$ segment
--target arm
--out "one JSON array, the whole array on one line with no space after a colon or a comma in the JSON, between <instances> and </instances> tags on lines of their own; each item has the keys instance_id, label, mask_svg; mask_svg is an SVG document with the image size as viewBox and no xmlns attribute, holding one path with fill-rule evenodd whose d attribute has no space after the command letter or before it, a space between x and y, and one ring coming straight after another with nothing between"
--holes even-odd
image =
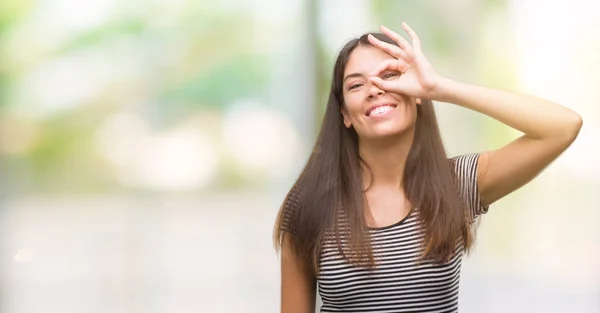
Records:
<instances>
[{"instance_id":1,"label":"arm","mask_svg":"<svg viewBox=\"0 0 600 313\"><path fill-rule=\"evenodd\" d=\"M522 95L456 82L440 76L433 68L422 52L420 41L416 33L404 22L403 27L413 42L382 26L381 30L399 45L393 45L378 40L370 35L369 41L376 47L388 53L396 58L384 62L371 73L370 80L381 89L411 96L418 99L423 98L452 103L468 108L489 116L524 133L520 138L497 150L481 153L478 163L478 187L482 203L485 207L524 185L535 177L574 141L582 125L582 119L578 114L566 108L548 101L530 96ZM384 81L377 75L387 69L402 73L395 81Z\"/></svg>"},{"instance_id":2,"label":"arm","mask_svg":"<svg viewBox=\"0 0 600 313\"><path fill-rule=\"evenodd\" d=\"M567 108L548 101L530 96L517 94L453 81L442 77L430 94L433 100L456 104L489 116L523 133L521 137L499 149L482 153L479 159L478 183L482 203L487 206L521 187L533 179L565 150L576 138L582 125L582 119L578 114Z\"/></svg>"},{"instance_id":3,"label":"arm","mask_svg":"<svg viewBox=\"0 0 600 313\"><path fill-rule=\"evenodd\" d=\"M281 313L314 313L316 302L316 281L314 276L308 268L305 263L297 259L288 251L283 250L281 256Z\"/></svg>"}]
</instances>

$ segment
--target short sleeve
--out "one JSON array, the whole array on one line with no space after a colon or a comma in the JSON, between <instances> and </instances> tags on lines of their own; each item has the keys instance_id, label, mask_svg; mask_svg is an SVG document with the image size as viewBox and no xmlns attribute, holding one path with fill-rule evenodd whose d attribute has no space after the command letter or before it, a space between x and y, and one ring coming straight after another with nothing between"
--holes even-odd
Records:
<instances>
[{"instance_id":1,"label":"short sleeve","mask_svg":"<svg viewBox=\"0 0 600 313\"><path fill-rule=\"evenodd\" d=\"M489 206L482 205L479 192L477 180L478 162L480 154L476 153L472 153L455 157L451 159L457 176L457 184L459 193L466 203L467 208L472 220L474 220L481 215L487 213Z\"/></svg>"}]
</instances>

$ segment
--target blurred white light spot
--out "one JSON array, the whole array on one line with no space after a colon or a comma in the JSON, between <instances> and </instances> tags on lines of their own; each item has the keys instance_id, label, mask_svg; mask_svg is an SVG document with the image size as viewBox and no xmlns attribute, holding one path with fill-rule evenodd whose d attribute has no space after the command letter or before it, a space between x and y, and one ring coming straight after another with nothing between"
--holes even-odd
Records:
<instances>
[{"instance_id":1,"label":"blurred white light spot","mask_svg":"<svg viewBox=\"0 0 600 313\"><path fill-rule=\"evenodd\" d=\"M285 177L294 167L295 162L300 154L301 144L300 139L290 120L284 116L250 101L243 101L232 105L226 113L223 122L223 141L228 151L245 170L252 172L259 170L267 171L273 177Z\"/></svg>"},{"instance_id":2,"label":"blurred white light spot","mask_svg":"<svg viewBox=\"0 0 600 313\"><path fill-rule=\"evenodd\" d=\"M99 26L108 21L115 14L120 13L117 4L118 2L114 0L90 0L83 2L75 0L48 0L44 1L38 1L37 19L41 19L47 23L57 28L56 31L68 31L72 34L75 31L80 31Z\"/></svg>"},{"instance_id":3,"label":"blurred white light spot","mask_svg":"<svg viewBox=\"0 0 600 313\"><path fill-rule=\"evenodd\" d=\"M160 190L192 190L201 188L208 184L216 174L218 162L218 157L210 141L200 130L193 126L185 127L171 131L157 134L152 134L147 124L139 115L122 113L115 115L106 120L97 132L96 143L99 153L115 167L116 174L119 181L125 185ZM164 202L165 207L170 206L169 202Z\"/></svg>"},{"instance_id":4,"label":"blurred white light spot","mask_svg":"<svg viewBox=\"0 0 600 313\"><path fill-rule=\"evenodd\" d=\"M28 263L34 260L34 253L31 249L27 248L23 248L18 250L14 257L14 260L18 262L24 263Z\"/></svg>"},{"instance_id":5,"label":"blurred white light spot","mask_svg":"<svg viewBox=\"0 0 600 313\"><path fill-rule=\"evenodd\" d=\"M137 179L144 186L155 189L168 190L190 190L202 187L211 181L215 174L217 167L218 159L208 139L197 129L182 129L162 134L147 141L143 154L139 155L136 163Z\"/></svg>"},{"instance_id":6,"label":"blurred white light spot","mask_svg":"<svg viewBox=\"0 0 600 313\"><path fill-rule=\"evenodd\" d=\"M596 37L598 23L596 17L598 10L598 4L587 0L573 0L566 15L564 3L539 0L522 1L514 0L509 2L513 25L513 30L518 50L519 62L517 67L519 78L523 91L567 106L580 113L584 120L584 125L576 141L558 160L553 168L558 168L580 180L585 179L593 182L598 180L600 169L596 164L600 154L600 146L597 142L598 127L588 121L598 115L597 105L588 105L598 102L597 82L599 77L595 69L600 68L599 59L592 53L587 55L581 51L594 51L594 45L599 41L589 40ZM540 15L539 6L544 6L544 13ZM561 44L556 44L559 37Z\"/></svg>"},{"instance_id":7,"label":"blurred white light spot","mask_svg":"<svg viewBox=\"0 0 600 313\"><path fill-rule=\"evenodd\" d=\"M322 41L328 51L336 51L351 37L361 35L367 29L372 28L372 23L370 17L372 4L367 0L332 0L328 1L323 1L320 5L319 9L321 18L318 19L320 25L318 28L323 39Z\"/></svg>"},{"instance_id":8,"label":"blurred white light spot","mask_svg":"<svg viewBox=\"0 0 600 313\"><path fill-rule=\"evenodd\" d=\"M274 22L283 23L292 19L294 15L302 11L303 1L296 0L280 1L256 0L252 1L251 8L252 12L256 17L258 21L265 22Z\"/></svg>"},{"instance_id":9,"label":"blurred white light spot","mask_svg":"<svg viewBox=\"0 0 600 313\"><path fill-rule=\"evenodd\" d=\"M20 83L17 89L20 102L35 104L35 108L22 108L23 114L27 113L35 115L40 115L51 114L61 110L70 109L79 105L83 104L92 99L98 94L103 86L100 81L100 77L95 73L85 57L66 57L52 62L44 63L38 68L29 73Z\"/></svg>"}]
</instances>

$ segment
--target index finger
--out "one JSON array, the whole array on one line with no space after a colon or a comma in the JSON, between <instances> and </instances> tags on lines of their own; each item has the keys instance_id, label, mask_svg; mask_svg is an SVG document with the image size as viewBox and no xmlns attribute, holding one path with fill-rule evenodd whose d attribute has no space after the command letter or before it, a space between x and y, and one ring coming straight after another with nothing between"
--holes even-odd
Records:
<instances>
[{"instance_id":1,"label":"index finger","mask_svg":"<svg viewBox=\"0 0 600 313\"><path fill-rule=\"evenodd\" d=\"M382 62L379 66L369 73L369 76L377 76L381 73L387 70L391 70L399 72L403 74L408 68L408 64L402 60L400 59L390 59Z\"/></svg>"},{"instance_id":2,"label":"index finger","mask_svg":"<svg viewBox=\"0 0 600 313\"><path fill-rule=\"evenodd\" d=\"M412 43L416 50L417 49L421 50L421 45L420 40L418 36L414 31L406 22L402 22L402 26L411 39Z\"/></svg>"},{"instance_id":3,"label":"index finger","mask_svg":"<svg viewBox=\"0 0 600 313\"><path fill-rule=\"evenodd\" d=\"M372 45L395 57L401 58L405 59L407 57L407 53L400 47L389 43L388 42L384 42L374 37L373 35L369 34L367 38Z\"/></svg>"},{"instance_id":4,"label":"index finger","mask_svg":"<svg viewBox=\"0 0 600 313\"><path fill-rule=\"evenodd\" d=\"M404 37L400 35L388 28L382 25L381 24L380 28L383 33L388 37L398 44L398 45L402 50L406 51L407 56L412 56L412 46Z\"/></svg>"}]
</instances>

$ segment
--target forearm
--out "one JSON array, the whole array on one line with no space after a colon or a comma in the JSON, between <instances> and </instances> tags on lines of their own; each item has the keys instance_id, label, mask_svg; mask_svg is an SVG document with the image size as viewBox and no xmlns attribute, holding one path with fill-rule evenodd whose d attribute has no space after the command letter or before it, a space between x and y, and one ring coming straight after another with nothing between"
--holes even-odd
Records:
<instances>
[{"instance_id":1,"label":"forearm","mask_svg":"<svg viewBox=\"0 0 600 313\"><path fill-rule=\"evenodd\" d=\"M432 93L432 100L451 103L473 110L491 117L517 130L534 139L558 139L573 140L577 135L581 126L581 117L575 112L563 106L536 97L508 92L454 81L442 77Z\"/></svg>"}]
</instances>

